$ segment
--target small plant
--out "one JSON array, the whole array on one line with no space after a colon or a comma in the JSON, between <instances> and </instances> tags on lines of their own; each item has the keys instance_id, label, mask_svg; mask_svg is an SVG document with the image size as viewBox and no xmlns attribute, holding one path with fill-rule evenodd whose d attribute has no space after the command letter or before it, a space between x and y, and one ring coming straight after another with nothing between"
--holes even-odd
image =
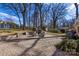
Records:
<instances>
[{"instance_id":1,"label":"small plant","mask_svg":"<svg viewBox=\"0 0 79 59\"><path fill-rule=\"evenodd\" d=\"M70 52L73 52L75 50L76 52L77 44L76 40L68 40L66 44L67 44L67 48L68 50L66 51Z\"/></svg>"}]
</instances>

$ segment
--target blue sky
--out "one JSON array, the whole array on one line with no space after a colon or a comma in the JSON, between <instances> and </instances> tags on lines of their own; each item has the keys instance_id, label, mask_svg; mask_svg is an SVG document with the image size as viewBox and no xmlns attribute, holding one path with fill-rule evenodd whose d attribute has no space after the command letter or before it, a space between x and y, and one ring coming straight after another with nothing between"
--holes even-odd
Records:
<instances>
[{"instance_id":1,"label":"blue sky","mask_svg":"<svg viewBox=\"0 0 79 59\"><path fill-rule=\"evenodd\" d=\"M6 21L6 17L10 19L11 17L12 21L13 21L18 24L19 24L19 21L17 16L9 9L5 9L3 5L4 4L0 4L0 20L2 20ZM75 8L74 4L72 4L66 9L68 9L68 13L69 13L66 17L68 20L73 18L74 15L75 17ZM4 16L5 16L5 17L4 18Z\"/></svg>"},{"instance_id":2,"label":"blue sky","mask_svg":"<svg viewBox=\"0 0 79 59\"><path fill-rule=\"evenodd\" d=\"M76 10L74 4L70 4L72 5L67 8L68 10L69 15L68 13L67 18L68 19L73 19L71 18L75 17L76 11L75 13Z\"/></svg>"}]
</instances>

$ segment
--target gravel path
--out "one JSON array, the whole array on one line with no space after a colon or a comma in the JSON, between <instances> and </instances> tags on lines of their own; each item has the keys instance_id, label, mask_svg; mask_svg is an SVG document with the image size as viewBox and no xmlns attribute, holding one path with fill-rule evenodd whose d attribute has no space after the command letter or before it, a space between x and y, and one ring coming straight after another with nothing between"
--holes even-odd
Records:
<instances>
[{"instance_id":1,"label":"gravel path","mask_svg":"<svg viewBox=\"0 0 79 59\"><path fill-rule=\"evenodd\" d=\"M50 38L38 39L28 40L24 40L16 42L9 42L1 41L0 44L0 56L12 56L23 55L26 56L24 55L28 56L26 55L31 56L52 56L50 55L54 54L55 50L56 52L56 47L54 45L61 42L63 40L59 37L53 37L55 38Z\"/></svg>"}]
</instances>

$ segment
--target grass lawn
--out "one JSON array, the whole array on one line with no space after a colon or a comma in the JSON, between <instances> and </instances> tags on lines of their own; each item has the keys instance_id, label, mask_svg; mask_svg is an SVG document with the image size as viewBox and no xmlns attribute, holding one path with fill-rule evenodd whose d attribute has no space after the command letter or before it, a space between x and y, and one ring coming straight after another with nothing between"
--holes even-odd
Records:
<instances>
[{"instance_id":1,"label":"grass lawn","mask_svg":"<svg viewBox=\"0 0 79 59\"><path fill-rule=\"evenodd\" d=\"M65 35L65 33L57 33L47 32L47 34L52 35Z\"/></svg>"},{"instance_id":2,"label":"grass lawn","mask_svg":"<svg viewBox=\"0 0 79 59\"><path fill-rule=\"evenodd\" d=\"M14 29L0 29L0 36L10 35L16 33L27 32L33 31L31 30L26 30Z\"/></svg>"},{"instance_id":3,"label":"grass lawn","mask_svg":"<svg viewBox=\"0 0 79 59\"><path fill-rule=\"evenodd\" d=\"M0 35L8 35L16 33L27 32L32 32L32 30L27 30L29 29L24 30L18 29L0 29ZM45 34L52 35L65 35L65 33L56 33L48 32Z\"/></svg>"}]
</instances>

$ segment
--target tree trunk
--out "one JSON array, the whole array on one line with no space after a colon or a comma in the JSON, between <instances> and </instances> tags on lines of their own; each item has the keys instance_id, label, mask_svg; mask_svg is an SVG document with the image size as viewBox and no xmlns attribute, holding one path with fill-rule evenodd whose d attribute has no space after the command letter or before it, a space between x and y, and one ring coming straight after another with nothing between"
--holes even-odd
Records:
<instances>
[{"instance_id":1,"label":"tree trunk","mask_svg":"<svg viewBox=\"0 0 79 59\"><path fill-rule=\"evenodd\" d=\"M25 30L25 13L23 13L23 30Z\"/></svg>"},{"instance_id":2,"label":"tree trunk","mask_svg":"<svg viewBox=\"0 0 79 59\"><path fill-rule=\"evenodd\" d=\"M53 23L53 27L55 30L56 26L56 21L54 19Z\"/></svg>"},{"instance_id":3,"label":"tree trunk","mask_svg":"<svg viewBox=\"0 0 79 59\"><path fill-rule=\"evenodd\" d=\"M21 23L20 17L18 15L19 19L19 27L20 29L22 24Z\"/></svg>"},{"instance_id":4,"label":"tree trunk","mask_svg":"<svg viewBox=\"0 0 79 59\"><path fill-rule=\"evenodd\" d=\"M23 17L23 30L25 30L26 21L25 16L26 9L26 5L27 4L23 3L24 9L22 13Z\"/></svg>"},{"instance_id":5,"label":"tree trunk","mask_svg":"<svg viewBox=\"0 0 79 59\"><path fill-rule=\"evenodd\" d=\"M76 20L78 17L78 7L77 3L74 3L76 8Z\"/></svg>"},{"instance_id":6,"label":"tree trunk","mask_svg":"<svg viewBox=\"0 0 79 59\"><path fill-rule=\"evenodd\" d=\"M42 24L43 26L42 22L41 13L41 7L40 10L40 26L42 30Z\"/></svg>"},{"instance_id":7,"label":"tree trunk","mask_svg":"<svg viewBox=\"0 0 79 59\"><path fill-rule=\"evenodd\" d=\"M29 29L30 27L30 16L31 4L29 4Z\"/></svg>"}]
</instances>

